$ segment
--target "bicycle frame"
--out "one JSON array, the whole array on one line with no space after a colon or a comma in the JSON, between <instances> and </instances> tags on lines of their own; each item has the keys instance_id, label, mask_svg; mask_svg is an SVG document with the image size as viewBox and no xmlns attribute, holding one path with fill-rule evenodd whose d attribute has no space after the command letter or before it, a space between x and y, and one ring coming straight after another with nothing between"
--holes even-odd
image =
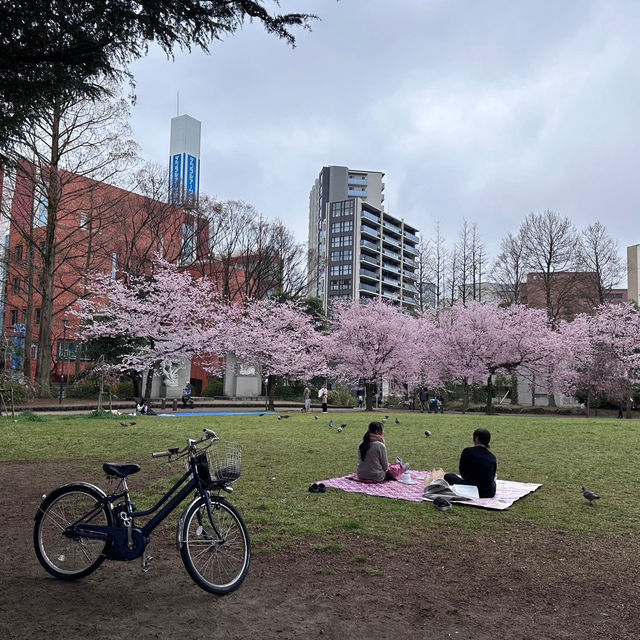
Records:
<instances>
[{"instance_id":1,"label":"bicycle frame","mask_svg":"<svg viewBox=\"0 0 640 640\"><path fill-rule=\"evenodd\" d=\"M195 459L190 459L190 468L149 510L133 511L126 477L122 479L123 492L107 495L92 510L67 528L65 535L72 537L76 536L91 539L105 540L110 543L104 552L108 559L128 561L138 558L142 555L150 540L150 535L157 526L184 501L187 496L193 491L205 498L210 522L220 543L222 539L211 514L211 503L219 500L210 496L208 491L203 487L197 471ZM122 524L108 526L90 524L82 521L89 519L106 505L113 514L113 504L124 497L126 509ZM143 527L133 526L133 518L142 517L156 513Z\"/></svg>"}]
</instances>

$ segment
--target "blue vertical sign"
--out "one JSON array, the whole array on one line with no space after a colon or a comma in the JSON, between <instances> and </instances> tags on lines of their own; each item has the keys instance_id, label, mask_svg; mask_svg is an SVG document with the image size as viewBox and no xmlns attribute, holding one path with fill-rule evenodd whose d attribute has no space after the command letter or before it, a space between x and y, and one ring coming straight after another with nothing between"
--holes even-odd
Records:
<instances>
[{"instance_id":1,"label":"blue vertical sign","mask_svg":"<svg viewBox=\"0 0 640 640\"><path fill-rule=\"evenodd\" d=\"M171 160L171 178L170 193L171 203L175 205L181 204L182 180L182 154L175 154Z\"/></svg>"},{"instance_id":2,"label":"blue vertical sign","mask_svg":"<svg viewBox=\"0 0 640 640\"><path fill-rule=\"evenodd\" d=\"M191 155L187 155L186 176L186 183L185 204L194 205L196 201L197 187L197 158Z\"/></svg>"}]
</instances>

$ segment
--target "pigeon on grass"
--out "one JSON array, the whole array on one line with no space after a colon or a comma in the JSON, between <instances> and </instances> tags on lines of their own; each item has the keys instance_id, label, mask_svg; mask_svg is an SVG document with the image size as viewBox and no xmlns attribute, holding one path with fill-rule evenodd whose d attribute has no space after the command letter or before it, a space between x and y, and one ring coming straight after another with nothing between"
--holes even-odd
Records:
<instances>
[{"instance_id":1,"label":"pigeon on grass","mask_svg":"<svg viewBox=\"0 0 640 640\"><path fill-rule=\"evenodd\" d=\"M396 424L401 424L401 422L396 416L395 421Z\"/></svg>"},{"instance_id":2,"label":"pigeon on grass","mask_svg":"<svg viewBox=\"0 0 640 640\"><path fill-rule=\"evenodd\" d=\"M592 491L589 490L584 487L582 487L582 493L584 497L588 500L590 505L592 505L594 500L596 500L600 498L599 496Z\"/></svg>"},{"instance_id":3,"label":"pigeon on grass","mask_svg":"<svg viewBox=\"0 0 640 640\"><path fill-rule=\"evenodd\" d=\"M330 420L329 425L330 428L333 428L334 426L334 421L332 420Z\"/></svg>"},{"instance_id":4,"label":"pigeon on grass","mask_svg":"<svg viewBox=\"0 0 640 640\"><path fill-rule=\"evenodd\" d=\"M425 436L429 437L430 435L431 437L431 433L430 430L425 430Z\"/></svg>"},{"instance_id":5,"label":"pigeon on grass","mask_svg":"<svg viewBox=\"0 0 640 640\"><path fill-rule=\"evenodd\" d=\"M126 423L120 422L119 424L123 427L127 427L130 426Z\"/></svg>"}]
</instances>

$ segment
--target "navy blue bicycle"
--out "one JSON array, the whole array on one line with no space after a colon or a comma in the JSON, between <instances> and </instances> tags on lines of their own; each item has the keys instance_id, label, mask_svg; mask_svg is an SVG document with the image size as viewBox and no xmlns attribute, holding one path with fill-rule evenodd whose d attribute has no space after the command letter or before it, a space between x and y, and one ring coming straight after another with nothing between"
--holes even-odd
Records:
<instances>
[{"instance_id":1,"label":"navy blue bicycle","mask_svg":"<svg viewBox=\"0 0 640 640\"><path fill-rule=\"evenodd\" d=\"M141 470L138 464L104 463L103 469L108 478L116 481L115 493L107 494L95 485L83 482L66 484L45 495L35 517L34 544L37 557L44 569L57 578L65 580L81 579L94 571L107 559L125 561L141 558L143 571L147 571L151 558L144 553L154 529L193 492L194 498L181 515L177 530L177 545L187 572L197 585L209 592L222 595L233 591L241 585L249 570L251 551L247 528L236 508L220 495L220 491L233 492L232 484L241 474L241 448L237 444L220 441L215 432L204 428L204 436L196 440L189 439L185 449L175 448L152 454L153 458L165 457L171 462L184 458L186 470L180 479L148 510L137 511L128 491L127 478ZM135 519L151 517L144 525L138 526Z\"/></svg>"}]
</instances>

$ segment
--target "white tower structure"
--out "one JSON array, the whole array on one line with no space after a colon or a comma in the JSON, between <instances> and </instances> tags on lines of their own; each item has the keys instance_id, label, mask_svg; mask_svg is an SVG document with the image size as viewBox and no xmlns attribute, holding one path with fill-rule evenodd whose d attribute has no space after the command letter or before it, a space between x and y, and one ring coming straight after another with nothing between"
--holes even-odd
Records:
<instances>
[{"instance_id":1,"label":"white tower structure","mask_svg":"<svg viewBox=\"0 0 640 640\"><path fill-rule=\"evenodd\" d=\"M172 118L171 125L169 170L169 203L186 208L194 207L198 204L199 194L200 162L201 122L188 115L183 115Z\"/></svg>"}]
</instances>

